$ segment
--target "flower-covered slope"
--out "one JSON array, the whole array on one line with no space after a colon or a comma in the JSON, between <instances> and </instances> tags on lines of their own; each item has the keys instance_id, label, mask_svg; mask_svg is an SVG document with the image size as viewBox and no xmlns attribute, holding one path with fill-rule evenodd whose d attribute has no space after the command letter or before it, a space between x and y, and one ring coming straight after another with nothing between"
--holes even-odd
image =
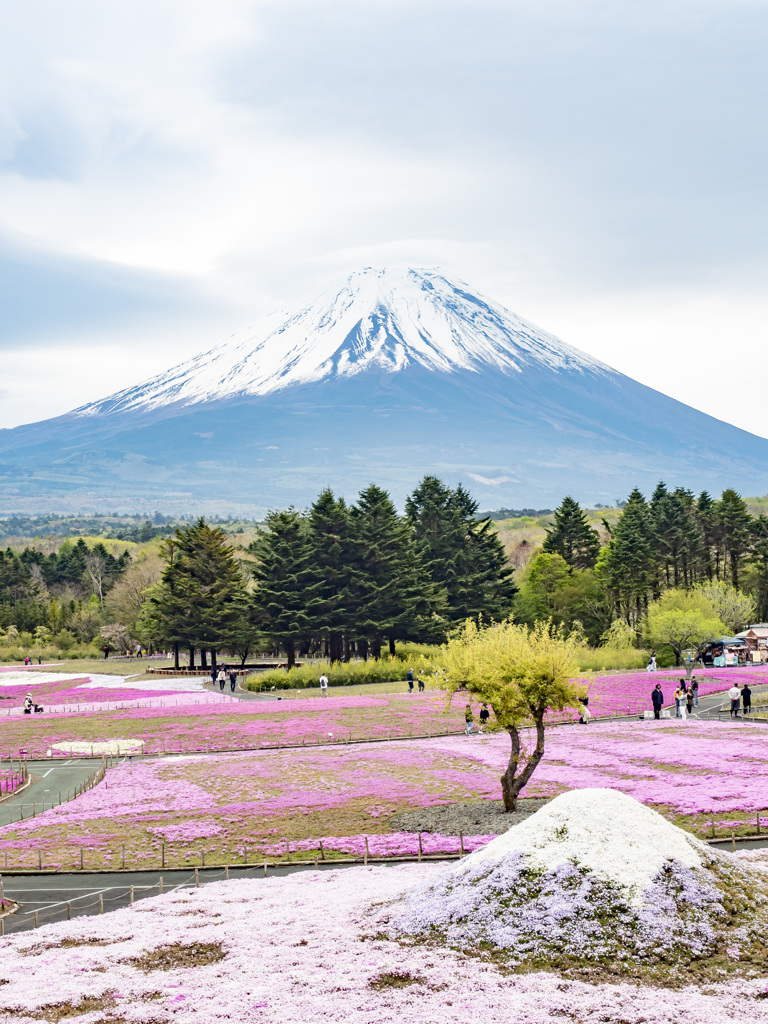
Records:
<instances>
[{"instance_id":1,"label":"flower-covered slope","mask_svg":"<svg viewBox=\"0 0 768 1024\"><path fill-rule=\"evenodd\" d=\"M436 945L389 940L378 931L377 908L430 878L434 866L407 865L301 873L286 877L223 882L143 900L126 910L49 926L2 940L0 963L0 1024L36 1024L40 1021L71 1020L84 1024L220 1024L390 1024L393 1020L415 1024L576 1024L757 1024L766 1020L765 980L745 978L740 962L726 957L719 981L700 988L681 975L681 990L622 983L585 983L552 973L510 973L489 960Z\"/></svg>"},{"instance_id":2,"label":"flower-covered slope","mask_svg":"<svg viewBox=\"0 0 768 1024\"><path fill-rule=\"evenodd\" d=\"M486 949L510 965L561 970L581 977L598 969L616 976L651 976L664 981L676 981L676 968L684 966L692 977L716 979L722 972L722 957L740 961L746 977L764 977L768 971L768 953L763 942L768 921L768 874L757 866L736 864L728 854L718 853L631 798L614 790L582 790L564 794L461 862L445 868L406 895L387 920L390 934L416 937L473 953Z\"/></svg>"}]
</instances>

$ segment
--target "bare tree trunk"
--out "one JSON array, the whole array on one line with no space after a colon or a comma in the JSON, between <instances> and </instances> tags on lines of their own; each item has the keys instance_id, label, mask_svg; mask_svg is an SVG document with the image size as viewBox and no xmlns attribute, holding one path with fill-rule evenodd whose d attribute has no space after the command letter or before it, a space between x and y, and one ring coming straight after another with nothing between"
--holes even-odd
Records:
<instances>
[{"instance_id":1,"label":"bare tree trunk","mask_svg":"<svg viewBox=\"0 0 768 1024\"><path fill-rule=\"evenodd\" d=\"M536 747L528 758L524 768L521 773L517 775L521 751L520 737L518 729L513 726L508 728L511 741L511 750L509 762L505 773L501 776L502 794L505 813L516 811L517 800L520 792L528 782L543 756L545 740L544 725L544 710L534 715L537 738Z\"/></svg>"},{"instance_id":2,"label":"bare tree trunk","mask_svg":"<svg viewBox=\"0 0 768 1024\"><path fill-rule=\"evenodd\" d=\"M295 649L295 645L293 641L285 641L285 647L287 658L288 668L294 668L296 659Z\"/></svg>"},{"instance_id":3,"label":"bare tree trunk","mask_svg":"<svg viewBox=\"0 0 768 1024\"><path fill-rule=\"evenodd\" d=\"M200 650L200 665L201 669L207 669L208 667L206 656L206 650L203 646Z\"/></svg>"},{"instance_id":4,"label":"bare tree trunk","mask_svg":"<svg viewBox=\"0 0 768 1024\"><path fill-rule=\"evenodd\" d=\"M211 664L212 668L217 668L217 652L215 648L211 648L210 655L211 653Z\"/></svg>"},{"instance_id":5,"label":"bare tree trunk","mask_svg":"<svg viewBox=\"0 0 768 1024\"><path fill-rule=\"evenodd\" d=\"M371 643L371 654L374 659L378 660L381 656L382 641L380 637L376 637Z\"/></svg>"},{"instance_id":6,"label":"bare tree trunk","mask_svg":"<svg viewBox=\"0 0 768 1024\"><path fill-rule=\"evenodd\" d=\"M178 670L180 666L179 661L179 643L175 641L173 645L174 655L174 668Z\"/></svg>"},{"instance_id":7,"label":"bare tree trunk","mask_svg":"<svg viewBox=\"0 0 768 1024\"><path fill-rule=\"evenodd\" d=\"M194 669L195 667L195 649L192 645L189 648L189 668Z\"/></svg>"},{"instance_id":8,"label":"bare tree trunk","mask_svg":"<svg viewBox=\"0 0 768 1024\"><path fill-rule=\"evenodd\" d=\"M395 657L396 651L395 638L391 636L389 638L389 653L391 657Z\"/></svg>"}]
</instances>

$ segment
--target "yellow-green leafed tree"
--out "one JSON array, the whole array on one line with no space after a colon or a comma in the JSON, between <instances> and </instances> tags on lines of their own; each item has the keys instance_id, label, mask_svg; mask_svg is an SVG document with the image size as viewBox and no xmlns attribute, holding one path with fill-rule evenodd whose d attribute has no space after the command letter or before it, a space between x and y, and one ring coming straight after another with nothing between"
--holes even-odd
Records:
<instances>
[{"instance_id":1,"label":"yellow-green leafed tree","mask_svg":"<svg viewBox=\"0 0 768 1024\"><path fill-rule=\"evenodd\" d=\"M515 811L519 793L528 782L543 756L545 743L545 717L548 712L578 707L579 698L586 696L586 686L572 679L578 671L578 655L584 641L576 635L567 636L549 622L538 623L532 627L517 625L510 621L484 627L468 619L461 631L454 635L443 648L442 662L447 674L444 686L452 694L463 691L492 708L498 728L506 730L511 738L510 760L501 780L505 812ZM532 725L536 730L536 743L533 750L524 749L522 730Z\"/></svg>"}]
</instances>

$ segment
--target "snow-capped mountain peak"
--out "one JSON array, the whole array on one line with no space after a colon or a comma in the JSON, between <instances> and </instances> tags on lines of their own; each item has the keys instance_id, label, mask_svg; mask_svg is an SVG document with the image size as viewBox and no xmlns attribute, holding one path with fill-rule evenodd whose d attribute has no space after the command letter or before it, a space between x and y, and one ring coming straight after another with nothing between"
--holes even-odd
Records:
<instances>
[{"instance_id":1,"label":"snow-capped mountain peak","mask_svg":"<svg viewBox=\"0 0 768 1024\"><path fill-rule=\"evenodd\" d=\"M342 286L326 290L314 301L293 315L275 313L262 323L237 332L221 344L145 382L77 410L80 415L158 407L174 403L190 404L248 395L264 395L289 386L372 370L395 373L413 364L444 373L493 369L504 374L516 374L535 364L546 368L612 372L608 367L489 300L471 292L465 284L435 269L376 269L370 267L351 273Z\"/></svg>"}]
</instances>

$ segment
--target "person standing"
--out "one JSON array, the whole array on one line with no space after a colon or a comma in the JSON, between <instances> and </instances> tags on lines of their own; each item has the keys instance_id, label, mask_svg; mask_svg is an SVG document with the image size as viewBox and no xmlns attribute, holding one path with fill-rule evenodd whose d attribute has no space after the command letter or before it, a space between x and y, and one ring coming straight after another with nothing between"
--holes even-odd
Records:
<instances>
[{"instance_id":1,"label":"person standing","mask_svg":"<svg viewBox=\"0 0 768 1024\"><path fill-rule=\"evenodd\" d=\"M742 710L743 716L751 712L751 689L746 682L741 689Z\"/></svg>"},{"instance_id":2,"label":"person standing","mask_svg":"<svg viewBox=\"0 0 768 1024\"><path fill-rule=\"evenodd\" d=\"M221 691L223 692L226 684L226 676L225 672L223 668L218 670L217 680Z\"/></svg>"},{"instance_id":3,"label":"person standing","mask_svg":"<svg viewBox=\"0 0 768 1024\"><path fill-rule=\"evenodd\" d=\"M675 691L674 697L675 699L675 718L682 718L681 707L683 703L684 697L683 693L679 687Z\"/></svg>"},{"instance_id":4,"label":"person standing","mask_svg":"<svg viewBox=\"0 0 768 1024\"><path fill-rule=\"evenodd\" d=\"M216 667L212 666L210 670L211 682L215 686L217 679L217 674Z\"/></svg>"},{"instance_id":5,"label":"person standing","mask_svg":"<svg viewBox=\"0 0 768 1024\"><path fill-rule=\"evenodd\" d=\"M592 717L588 707L588 696L583 698L579 698L579 702L581 706L579 724L588 724L591 718Z\"/></svg>"},{"instance_id":6,"label":"person standing","mask_svg":"<svg viewBox=\"0 0 768 1024\"><path fill-rule=\"evenodd\" d=\"M694 696L691 688L685 693L686 708L688 715L692 714L694 702Z\"/></svg>"},{"instance_id":7,"label":"person standing","mask_svg":"<svg viewBox=\"0 0 768 1024\"><path fill-rule=\"evenodd\" d=\"M231 692L234 693L236 688L237 679L237 675L235 669L230 669L229 674L228 672L230 682Z\"/></svg>"},{"instance_id":8,"label":"person standing","mask_svg":"<svg viewBox=\"0 0 768 1024\"><path fill-rule=\"evenodd\" d=\"M487 703L483 703L479 716L479 732L483 733L488 723L490 714Z\"/></svg>"},{"instance_id":9,"label":"person standing","mask_svg":"<svg viewBox=\"0 0 768 1024\"><path fill-rule=\"evenodd\" d=\"M425 684L424 680L423 673L420 673L418 680L418 692L424 692L425 688Z\"/></svg>"},{"instance_id":10,"label":"person standing","mask_svg":"<svg viewBox=\"0 0 768 1024\"><path fill-rule=\"evenodd\" d=\"M738 714L741 697L741 691L735 683L734 686L729 689L728 694L730 701L730 718L738 718Z\"/></svg>"},{"instance_id":11,"label":"person standing","mask_svg":"<svg viewBox=\"0 0 768 1024\"><path fill-rule=\"evenodd\" d=\"M691 691L693 695L694 705L698 708L699 702L699 683L694 677L691 681Z\"/></svg>"},{"instance_id":12,"label":"person standing","mask_svg":"<svg viewBox=\"0 0 768 1024\"><path fill-rule=\"evenodd\" d=\"M109 644L105 644L102 649L104 654L104 660L108 659L110 649ZM25 663L26 665L26 660Z\"/></svg>"},{"instance_id":13,"label":"person standing","mask_svg":"<svg viewBox=\"0 0 768 1024\"><path fill-rule=\"evenodd\" d=\"M321 697L327 697L328 679L323 671L319 680L319 684L321 692Z\"/></svg>"},{"instance_id":14,"label":"person standing","mask_svg":"<svg viewBox=\"0 0 768 1024\"><path fill-rule=\"evenodd\" d=\"M656 658L656 652L652 651L648 662L647 669L648 672L655 672L657 667Z\"/></svg>"},{"instance_id":15,"label":"person standing","mask_svg":"<svg viewBox=\"0 0 768 1024\"><path fill-rule=\"evenodd\" d=\"M409 668L407 672L407 676L408 690L409 694L413 692L414 682L414 677L413 670Z\"/></svg>"},{"instance_id":16,"label":"person standing","mask_svg":"<svg viewBox=\"0 0 768 1024\"><path fill-rule=\"evenodd\" d=\"M472 734L473 720L473 713L470 704L467 704L465 710L465 734L469 736Z\"/></svg>"},{"instance_id":17,"label":"person standing","mask_svg":"<svg viewBox=\"0 0 768 1024\"><path fill-rule=\"evenodd\" d=\"M651 694L654 713L654 719L660 719L660 713L664 703L663 693L661 689L661 684L657 684Z\"/></svg>"}]
</instances>

